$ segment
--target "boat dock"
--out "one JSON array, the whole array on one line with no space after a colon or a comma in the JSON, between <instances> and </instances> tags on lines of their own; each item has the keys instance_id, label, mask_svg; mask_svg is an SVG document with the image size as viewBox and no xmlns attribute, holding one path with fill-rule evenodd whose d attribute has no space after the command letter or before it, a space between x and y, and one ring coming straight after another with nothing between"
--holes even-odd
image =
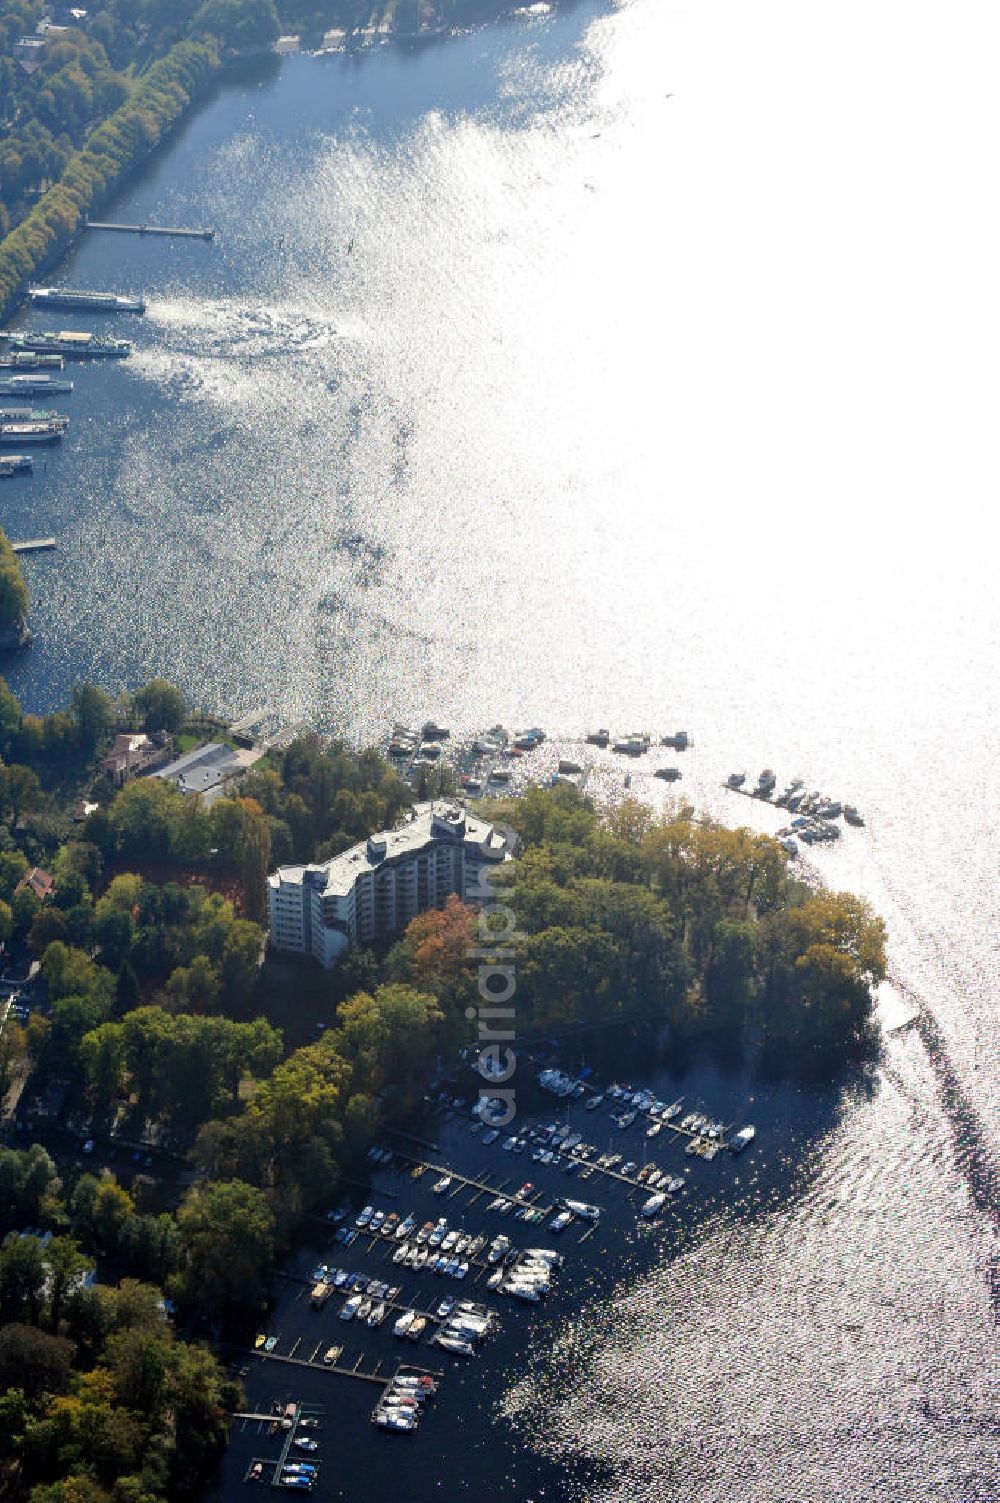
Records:
<instances>
[{"instance_id":1,"label":"boat dock","mask_svg":"<svg viewBox=\"0 0 1000 1503\"><path fill-rule=\"evenodd\" d=\"M364 1356L359 1356L357 1364L352 1368L320 1364L313 1361L261 1350L244 1350L246 1355L264 1361L270 1361L340 1376L356 1378L384 1385L388 1383L389 1378L376 1372L362 1372L359 1367Z\"/></svg>"},{"instance_id":2,"label":"boat dock","mask_svg":"<svg viewBox=\"0 0 1000 1503\"><path fill-rule=\"evenodd\" d=\"M15 554L23 554L55 550L57 545L55 537L47 537L26 540L21 542L11 542L12 549Z\"/></svg>"},{"instance_id":3,"label":"boat dock","mask_svg":"<svg viewBox=\"0 0 1000 1503\"><path fill-rule=\"evenodd\" d=\"M370 1371L363 1371L361 1366L365 1354L360 1352L354 1366L327 1365L314 1361L316 1354L324 1343L320 1341L310 1360L259 1350L240 1349L242 1354L265 1361L270 1361L330 1374L375 1383L385 1388L401 1371L430 1376L440 1381L446 1376L442 1371L426 1369L404 1360L399 1362L391 1373L380 1373L381 1361Z\"/></svg>"},{"instance_id":4,"label":"boat dock","mask_svg":"<svg viewBox=\"0 0 1000 1503\"><path fill-rule=\"evenodd\" d=\"M88 221L84 228L92 230L197 239L212 241L215 236L215 229L210 227L181 227Z\"/></svg>"},{"instance_id":5,"label":"boat dock","mask_svg":"<svg viewBox=\"0 0 1000 1503\"><path fill-rule=\"evenodd\" d=\"M424 1308L420 1305L408 1303L402 1292L396 1300L383 1297L376 1301L385 1305L387 1312L384 1323L407 1312L423 1318L433 1325L443 1325L448 1318L439 1315L436 1307L438 1302L433 1300L429 1308ZM370 1257L381 1246L388 1254L391 1263L391 1254L399 1244L376 1235L365 1250ZM495 1266L480 1256L474 1256L467 1260L479 1270L473 1282L477 1282L482 1272L493 1271ZM301 1299L312 1286L312 1281L299 1275L285 1275L290 1282L302 1283L302 1293L295 1298ZM333 1296L347 1298L352 1291L340 1288L332 1288ZM499 1319L497 1311L484 1304L482 1310L495 1321ZM324 1344L321 1340L316 1346L308 1362L314 1362L319 1349ZM296 1347L288 1355L293 1357Z\"/></svg>"}]
</instances>

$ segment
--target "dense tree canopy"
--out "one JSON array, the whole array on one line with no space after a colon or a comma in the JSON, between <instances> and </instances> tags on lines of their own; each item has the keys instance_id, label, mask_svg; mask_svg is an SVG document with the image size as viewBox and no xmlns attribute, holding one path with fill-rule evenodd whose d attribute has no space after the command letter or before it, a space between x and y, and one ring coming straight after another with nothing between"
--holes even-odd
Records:
<instances>
[{"instance_id":1,"label":"dense tree canopy","mask_svg":"<svg viewBox=\"0 0 1000 1503\"><path fill-rule=\"evenodd\" d=\"M27 590L17 557L5 532L0 528L0 629L18 621L27 614L28 604ZM2 730L2 718L0 718L0 730ZM4 693L8 692L4 683Z\"/></svg>"}]
</instances>

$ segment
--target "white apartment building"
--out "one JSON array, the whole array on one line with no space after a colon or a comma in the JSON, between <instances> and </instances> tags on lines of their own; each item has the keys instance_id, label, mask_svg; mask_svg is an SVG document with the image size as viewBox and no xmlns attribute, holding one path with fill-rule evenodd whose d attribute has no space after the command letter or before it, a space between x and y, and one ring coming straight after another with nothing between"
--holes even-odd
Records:
<instances>
[{"instance_id":1,"label":"white apartment building","mask_svg":"<svg viewBox=\"0 0 1000 1503\"><path fill-rule=\"evenodd\" d=\"M323 864L281 867L268 878L270 944L279 951L314 956L324 967L331 968L351 945L365 944L403 930L414 916L430 908L442 906L450 894L482 897L481 869L513 858L510 836L451 802L441 800L416 806L407 822L397 829L378 833Z\"/></svg>"}]
</instances>

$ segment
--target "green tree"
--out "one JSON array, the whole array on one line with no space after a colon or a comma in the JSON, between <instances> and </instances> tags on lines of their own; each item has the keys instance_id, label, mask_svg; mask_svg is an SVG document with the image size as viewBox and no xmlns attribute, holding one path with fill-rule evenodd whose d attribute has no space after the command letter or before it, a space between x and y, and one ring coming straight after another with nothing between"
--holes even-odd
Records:
<instances>
[{"instance_id":1,"label":"green tree","mask_svg":"<svg viewBox=\"0 0 1000 1503\"><path fill-rule=\"evenodd\" d=\"M9 1234L0 1250L0 1322L26 1320L35 1326L39 1323L46 1279L46 1269L40 1240L36 1237Z\"/></svg>"},{"instance_id":2,"label":"green tree","mask_svg":"<svg viewBox=\"0 0 1000 1503\"><path fill-rule=\"evenodd\" d=\"M173 1287L186 1307L208 1313L231 1314L258 1308L266 1293L276 1247L274 1216L263 1193L240 1180L193 1187L177 1212L180 1268Z\"/></svg>"},{"instance_id":3,"label":"green tree","mask_svg":"<svg viewBox=\"0 0 1000 1503\"><path fill-rule=\"evenodd\" d=\"M11 764L0 767L0 820L11 824L20 814L37 809L42 801L41 786L37 775L33 769L19 764Z\"/></svg>"},{"instance_id":4,"label":"green tree","mask_svg":"<svg viewBox=\"0 0 1000 1503\"><path fill-rule=\"evenodd\" d=\"M187 706L183 695L177 687L162 678L154 678L133 695L133 704L136 711L143 719L144 729L150 734L161 729L177 734L187 717Z\"/></svg>"},{"instance_id":5,"label":"green tree","mask_svg":"<svg viewBox=\"0 0 1000 1503\"><path fill-rule=\"evenodd\" d=\"M79 683L74 686L72 694L72 708L80 745L85 756L92 757L97 750L107 742L115 722L114 709L109 695L103 689L88 683Z\"/></svg>"},{"instance_id":6,"label":"green tree","mask_svg":"<svg viewBox=\"0 0 1000 1503\"><path fill-rule=\"evenodd\" d=\"M93 1263L80 1252L78 1244L69 1237L58 1236L51 1239L45 1253L45 1258L49 1272L47 1291L50 1330L58 1335L66 1297L76 1288L81 1285L87 1274L93 1271Z\"/></svg>"},{"instance_id":7,"label":"green tree","mask_svg":"<svg viewBox=\"0 0 1000 1503\"><path fill-rule=\"evenodd\" d=\"M236 50L260 49L268 46L277 39L280 29L273 0L206 0L193 19L192 27L195 32L204 31L211 33L226 47Z\"/></svg>"},{"instance_id":8,"label":"green tree","mask_svg":"<svg viewBox=\"0 0 1000 1503\"><path fill-rule=\"evenodd\" d=\"M228 1011L237 1011L246 1006L252 997L256 986L263 950L263 935L259 926L248 921L238 920L232 924L225 940L221 963L222 1002Z\"/></svg>"},{"instance_id":9,"label":"green tree","mask_svg":"<svg viewBox=\"0 0 1000 1503\"><path fill-rule=\"evenodd\" d=\"M50 1335L32 1326L12 1321L0 1329L0 1391L16 1387L22 1390L29 1399L36 1399L43 1394L58 1394L66 1391L70 1383L73 1347L70 1341Z\"/></svg>"},{"instance_id":10,"label":"green tree","mask_svg":"<svg viewBox=\"0 0 1000 1503\"><path fill-rule=\"evenodd\" d=\"M16 622L27 614L28 598L26 587L17 557L14 553L7 535L0 528L0 628Z\"/></svg>"},{"instance_id":11,"label":"green tree","mask_svg":"<svg viewBox=\"0 0 1000 1503\"><path fill-rule=\"evenodd\" d=\"M10 690L5 679L0 676L0 755L9 756L11 748L20 730L22 717L20 705L16 697Z\"/></svg>"},{"instance_id":12,"label":"green tree","mask_svg":"<svg viewBox=\"0 0 1000 1503\"><path fill-rule=\"evenodd\" d=\"M253 814L248 818L244 838L242 858L242 882L246 917L257 924L265 924L267 917L267 878L271 861L271 831L267 820L262 812Z\"/></svg>"}]
</instances>

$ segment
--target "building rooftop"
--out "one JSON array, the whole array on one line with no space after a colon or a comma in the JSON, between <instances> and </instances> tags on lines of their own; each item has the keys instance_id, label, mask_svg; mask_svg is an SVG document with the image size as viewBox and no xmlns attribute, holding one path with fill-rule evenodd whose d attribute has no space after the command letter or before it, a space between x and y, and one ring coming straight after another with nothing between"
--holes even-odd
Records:
<instances>
[{"instance_id":1,"label":"building rooftop","mask_svg":"<svg viewBox=\"0 0 1000 1503\"><path fill-rule=\"evenodd\" d=\"M224 743L209 743L186 754L152 775L174 783L181 792L205 794L217 789L230 779L243 773L264 754L260 750L235 748Z\"/></svg>"},{"instance_id":2,"label":"building rooftop","mask_svg":"<svg viewBox=\"0 0 1000 1503\"><path fill-rule=\"evenodd\" d=\"M54 881L51 875L42 869L35 867L25 873L15 888L15 892L29 888L40 901L44 901L54 890Z\"/></svg>"},{"instance_id":3,"label":"building rooftop","mask_svg":"<svg viewBox=\"0 0 1000 1503\"><path fill-rule=\"evenodd\" d=\"M465 808L447 799L415 805L410 818L397 829L377 833L323 864L281 867L268 878L274 887L283 882L313 884L332 896L345 896L351 891L358 876L421 850L434 839L452 841L476 848L486 859L501 860L508 852L507 838L491 824L468 813Z\"/></svg>"}]
</instances>

